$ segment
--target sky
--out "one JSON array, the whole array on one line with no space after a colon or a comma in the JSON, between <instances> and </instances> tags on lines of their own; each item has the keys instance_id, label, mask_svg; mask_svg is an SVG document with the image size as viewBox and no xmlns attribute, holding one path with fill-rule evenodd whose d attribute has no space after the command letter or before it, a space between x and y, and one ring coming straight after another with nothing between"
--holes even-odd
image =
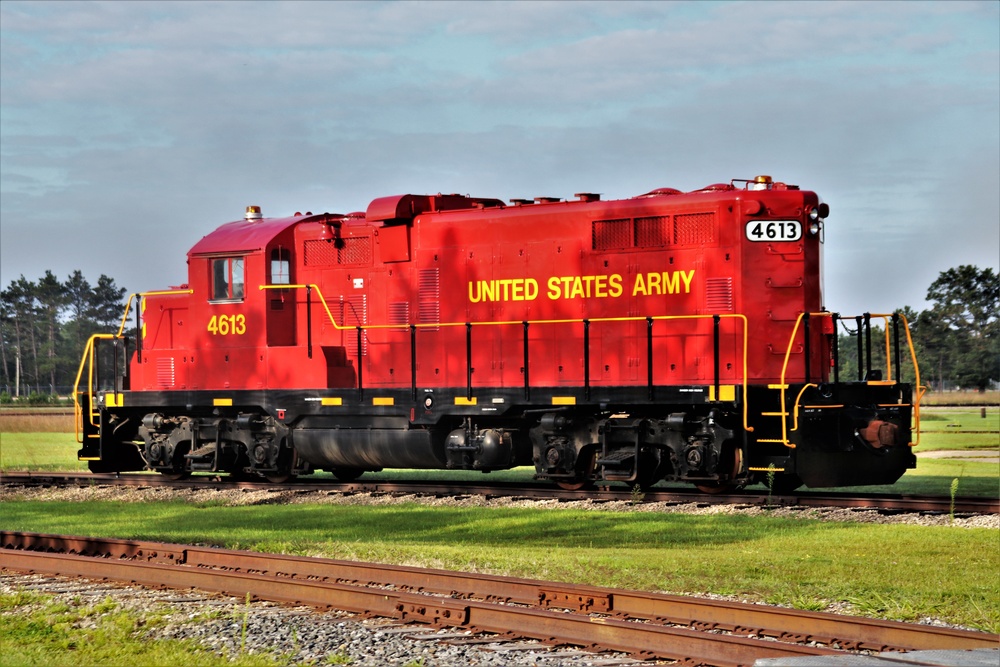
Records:
<instances>
[{"instance_id":1,"label":"sky","mask_svg":"<svg viewBox=\"0 0 1000 667\"><path fill-rule=\"evenodd\" d=\"M503 199L599 192L604 199L627 198L664 186L688 190L764 173L815 192L831 206L824 245L826 308L846 314L926 308L926 290L940 272L966 263L1000 271L1000 2L820 2L21 2L0 2L0 287L22 276L35 281L48 269L62 279L79 269L92 284L104 273L133 293L186 283L186 253L201 237L255 204L268 216L364 210L375 197L404 193L458 193Z\"/></svg>"}]
</instances>

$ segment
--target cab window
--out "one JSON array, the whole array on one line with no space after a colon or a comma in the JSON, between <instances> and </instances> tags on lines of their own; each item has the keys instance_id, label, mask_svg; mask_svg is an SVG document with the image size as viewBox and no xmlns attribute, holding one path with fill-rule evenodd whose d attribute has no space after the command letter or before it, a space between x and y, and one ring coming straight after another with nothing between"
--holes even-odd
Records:
<instances>
[{"instance_id":1,"label":"cab window","mask_svg":"<svg viewBox=\"0 0 1000 667\"><path fill-rule=\"evenodd\" d=\"M211 263L212 269L212 301L235 301L244 299L244 257L239 257L214 258Z\"/></svg>"},{"instance_id":2,"label":"cab window","mask_svg":"<svg viewBox=\"0 0 1000 667\"><path fill-rule=\"evenodd\" d=\"M283 248L276 248L271 251L270 266L271 275L270 280L271 284L278 285L285 285L290 284L290 253L289 249Z\"/></svg>"}]
</instances>

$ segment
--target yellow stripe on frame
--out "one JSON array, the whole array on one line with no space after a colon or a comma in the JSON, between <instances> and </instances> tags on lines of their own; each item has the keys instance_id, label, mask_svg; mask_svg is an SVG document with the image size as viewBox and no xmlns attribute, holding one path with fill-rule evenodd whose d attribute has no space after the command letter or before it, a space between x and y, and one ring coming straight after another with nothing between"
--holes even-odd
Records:
<instances>
[{"instance_id":1,"label":"yellow stripe on frame","mask_svg":"<svg viewBox=\"0 0 1000 667\"><path fill-rule=\"evenodd\" d=\"M213 406L233 406L233 398L217 398L213 400Z\"/></svg>"},{"instance_id":2,"label":"yellow stripe on frame","mask_svg":"<svg viewBox=\"0 0 1000 667\"><path fill-rule=\"evenodd\" d=\"M123 407L123 401L124 397L123 394L106 393L105 396L105 407Z\"/></svg>"},{"instance_id":3,"label":"yellow stripe on frame","mask_svg":"<svg viewBox=\"0 0 1000 667\"><path fill-rule=\"evenodd\" d=\"M341 397L325 397L321 399L321 406L342 406L343 402Z\"/></svg>"},{"instance_id":4,"label":"yellow stripe on frame","mask_svg":"<svg viewBox=\"0 0 1000 667\"><path fill-rule=\"evenodd\" d=\"M572 396L553 396L552 399L552 405L576 405L576 397Z\"/></svg>"},{"instance_id":5,"label":"yellow stripe on frame","mask_svg":"<svg viewBox=\"0 0 1000 667\"><path fill-rule=\"evenodd\" d=\"M785 470L784 468L768 467L769 468L761 467L749 467L748 470L752 472L784 472Z\"/></svg>"},{"instance_id":6,"label":"yellow stripe on frame","mask_svg":"<svg viewBox=\"0 0 1000 667\"><path fill-rule=\"evenodd\" d=\"M473 406L477 405L477 397L468 398L464 397L457 397L453 400L455 405L469 406Z\"/></svg>"},{"instance_id":7,"label":"yellow stripe on frame","mask_svg":"<svg viewBox=\"0 0 1000 667\"><path fill-rule=\"evenodd\" d=\"M728 402L735 401L736 395L736 389L735 385L720 385L719 390L719 401ZM709 401L715 401L715 385L709 385Z\"/></svg>"},{"instance_id":8,"label":"yellow stripe on frame","mask_svg":"<svg viewBox=\"0 0 1000 667\"><path fill-rule=\"evenodd\" d=\"M394 398L390 397L373 397L373 406L394 406Z\"/></svg>"}]
</instances>

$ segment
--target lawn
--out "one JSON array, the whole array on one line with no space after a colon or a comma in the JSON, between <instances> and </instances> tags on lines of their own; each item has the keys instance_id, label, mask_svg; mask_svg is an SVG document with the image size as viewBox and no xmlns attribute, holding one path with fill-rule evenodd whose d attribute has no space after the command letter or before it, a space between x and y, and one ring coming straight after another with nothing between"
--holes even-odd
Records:
<instances>
[{"instance_id":1,"label":"lawn","mask_svg":"<svg viewBox=\"0 0 1000 667\"><path fill-rule=\"evenodd\" d=\"M604 512L569 509L481 508L431 507L417 504L386 506L308 505L225 506L169 501L143 504L101 500L87 504L85 513L77 502L8 501L0 503L2 529L220 545L224 547L487 572L560 581L585 582L632 589L733 595L752 600L820 610L831 603L848 603L855 613L911 621L929 616L988 630L1000 631L1000 553L996 529L826 522L809 518Z\"/></svg>"}]
</instances>

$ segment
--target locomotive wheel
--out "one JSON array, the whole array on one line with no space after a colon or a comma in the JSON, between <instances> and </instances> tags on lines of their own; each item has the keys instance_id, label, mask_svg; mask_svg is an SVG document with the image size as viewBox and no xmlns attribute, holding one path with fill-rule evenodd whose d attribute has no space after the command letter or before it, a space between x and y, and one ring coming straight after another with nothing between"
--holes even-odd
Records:
<instances>
[{"instance_id":1,"label":"locomotive wheel","mask_svg":"<svg viewBox=\"0 0 1000 667\"><path fill-rule=\"evenodd\" d=\"M573 478L571 479L557 480L556 483L561 489L569 491L575 491L584 489L592 486L592 481L585 479Z\"/></svg>"},{"instance_id":2,"label":"locomotive wheel","mask_svg":"<svg viewBox=\"0 0 1000 667\"><path fill-rule=\"evenodd\" d=\"M734 491L739 488L739 484L730 480L725 482L708 482L700 484L696 484L696 488L706 494L715 495ZM741 448L734 448L732 452L733 463L731 467L730 474L730 478L737 478L740 474L742 470L743 456Z\"/></svg>"},{"instance_id":3,"label":"locomotive wheel","mask_svg":"<svg viewBox=\"0 0 1000 667\"><path fill-rule=\"evenodd\" d=\"M161 474L162 478L171 481L177 481L188 478L191 475L190 471L173 472L169 472L157 471Z\"/></svg>"},{"instance_id":4,"label":"locomotive wheel","mask_svg":"<svg viewBox=\"0 0 1000 667\"><path fill-rule=\"evenodd\" d=\"M594 485L591 478L596 467L597 452L596 448L583 456L577 463L577 475L571 478L566 478L559 480L554 480L557 485L561 488L568 491L575 491L590 488Z\"/></svg>"},{"instance_id":5,"label":"locomotive wheel","mask_svg":"<svg viewBox=\"0 0 1000 667\"><path fill-rule=\"evenodd\" d=\"M282 484L295 479L295 475L290 473L284 474L279 474L275 473L277 474L264 475L264 478L269 482L275 484Z\"/></svg>"},{"instance_id":6,"label":"locomotive wheel","mask_svg":"<svg viewBox=\"0 0 1000 667\"><path fill-rule=\"evenodd\" d=\"M696 488L704 493L712 495L727 493L736 489L737 485L733 483L720 483L712 485L706 483L704 484L697 484Z\"/></svg>"}]
</instances>

